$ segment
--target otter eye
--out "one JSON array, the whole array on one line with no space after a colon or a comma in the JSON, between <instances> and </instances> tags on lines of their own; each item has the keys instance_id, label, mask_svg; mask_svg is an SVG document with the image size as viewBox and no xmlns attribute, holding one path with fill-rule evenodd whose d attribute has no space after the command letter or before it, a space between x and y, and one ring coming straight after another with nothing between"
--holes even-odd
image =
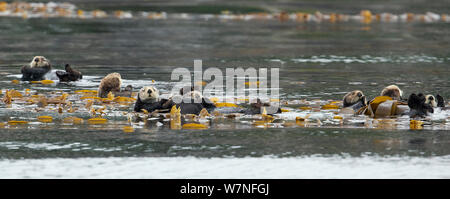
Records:
<instances>
[{"instance_id":1,"label":"otter eye","mask_svg":"<svg viewBox=\"0 0 450 199\"><path fill-rule=\"evenodd\" d=\"M428 99L432 101L433 99L434 101L434 99L431 95Z\"/></svg>"}]
</instances>

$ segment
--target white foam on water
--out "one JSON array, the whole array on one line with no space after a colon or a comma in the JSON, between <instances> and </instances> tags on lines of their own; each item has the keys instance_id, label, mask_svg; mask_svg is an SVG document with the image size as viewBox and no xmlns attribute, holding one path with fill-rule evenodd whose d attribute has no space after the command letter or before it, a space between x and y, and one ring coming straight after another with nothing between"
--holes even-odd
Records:
<instances>
[{"instance_id":1,"label":"white foam on water","mask_svg":"<svg viewBox=\"0 0 450 199\"><path fill-rule=\"evenodd\" d=\"M328 179L339 178L437 178L450 178L450 156L432 157L386 157L374 156L352 157L335 156L327 157L313 156L282 158L268 156L259 158L248 157L244 158L207 158L185 157L155 157L137 158L133 157L117 158L85 158L69 159L63 158L49 159L0 160L0 178L183 178L306 178L324 178Z\"/></svg>"}]
</instances>

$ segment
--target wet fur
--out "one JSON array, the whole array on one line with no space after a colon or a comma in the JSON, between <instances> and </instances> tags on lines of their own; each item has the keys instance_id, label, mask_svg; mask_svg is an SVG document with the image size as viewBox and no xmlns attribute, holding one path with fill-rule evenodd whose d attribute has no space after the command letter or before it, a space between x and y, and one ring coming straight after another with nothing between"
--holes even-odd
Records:
<instances>
[{"instance_id":1,"label":"wet fur","mask_svg":"<svg viewBox=\"0 0 450 199\"><path fill-rule=\"evenodd\" d=\"M210 112L214 111L216 107L213 102L212 102L207 98L206 98L198 91L200 87L194 86L187 86L180 89L180 94L183 98L181 103L176 104L177 108L181 107L181 114L199 114L202 109L204 108L209 112ZM196 101L195 99L198 99L201 98L201 102Z\"/></svg>"},{"instance_id":2,"label":"wet fur","mask_svg":"<svg viewBox=\"0 0 450 199\"><path fill-rule=\"evenodd\" d=\"M410 112L407 114L411 117L424 117L430 113L432 113L434 112L433 107L429 104L425 103L426 99L424 95L421 93L420 93L417 95L414 93L410 95L408 99L408 107L410 108Z\"/></svg>"},{"instance_id":3,"label":"wet fur","mask_svg":"<svg viewBox=\"0 0 450 199\"><path fill-rule=\"evenodd\" d=\"M148 102L144 102L140 99L139 95L138 98L135 104L134 109L135 112L142 112L142 109L144 109L148 111L148 112L152 112L156 110L161 110L160 113L166 113L170 111L170 109L174 104L171 100L167 99L161 99L157 101Z\"/></svg>"},{"instance_id":4,"label":"wet fur","mask_svg":"<svg viewBox=\"0 0 450 199\"><path fill-rule=\"evenodd\" d=\"M443 108L445 107L445 102L443 97L438 94L436 96L437 102L437 106Z\"/></svg>"},{"instance_id":5,"label":"wet fur","mask_svg":"<svg viewBox=\"0 0 450 199\"><path fill-rule=\"evenodd\" d=\"M361 90L356 90L346 94L343 99L343 107L351 107L354 111L358 110L363 107L367 105L366 97L364 95Z\"/></svg>"},{"instance_id":6,"label":"wet fur","mask_svg":"<svg viewBox=\"0 0 450 199\"><path fill-rule=\"evenodd\" d=\"M260 99L258 98L256 103L251 103L249 108L244 111L245 114L262 114L264 108L266 108L266 112L269 114L273 114L280 113L282 112L280 107L277 108L275 112L274 106L273 106L269 103L262 103Z\"/></svg>"},{"instance_id":7,"label":"wet fur","mask_svg":"<svg viewBox=\"0 0 450 199\"><path fill-rule=\"evenodd\" d=\"M78 71L73 69L69 64L66 64L65 67L65 71L56 71L56 75L57 75L60 81L60 82L64 82L77 81L80 79L82 79L82 73Z\"/></svg>"},{"instance_id":8,"label":"wet fur","mask_svg":"<svg viewBox=\"0 0 450 199\"><path fill-rule=\"evenodd\" d=\"M426 99L425 103L428 104L433 107L437 107L437 105L436 98L432 95L426 95L425 98Z\"/></svg>"},{"instance_id":9,"label":"wet fur","mask_svg":"<svg viewBox=\"0 0 450 199\"><path fill-rule=\"evenodd\" d=\"M21 80L24 81L37 81L44 80L44 76L52 69L51 65L48 60L47 61L45 57L39 56L35 56L37 57L34 57L30 64L21 68L22 77Z\"/></svg>"},{"instance_id":10,"label":"wet fur","mask_svg":"<svg viewBox=\"0 0 450 199\"><path fill-rule=\"evenodd\" d=\"M380 96L388 96L392 98L394 100L401 100L402 98L402 94L403 94L402 90L400 90L398 86L394 85L390 85L390 86L385 87L381 92Z\"/></svg>"},{"instance_id":11,"label":"wet fur","mask_svg":"<svg viewBox=\"0 0 450 199\"><path fill-rule=\"evenodd\" d=\"M159 91L155 88L151 86L148 86L141 88L138 94L138 97L134 107L134 111L137 112L141 112L143 108L149 112L157 111L158 109L160 113L169 112L169 110L174 104L171 100L167 99L159 99Z\"/></svg>"},{"instance_id":12,"label":"wet fur","mask_svg":"<svg viewBox=\"0 0 450 199\"><path fill-rule=\"evenodd\" d=\"M118 73L111 73L106 76L101 80L98 91L98 97L105 98L106 98L109 92L118 93L120 92L120 87L122 82L121 77L122 76Z\"/></svg>"}]
</instances>

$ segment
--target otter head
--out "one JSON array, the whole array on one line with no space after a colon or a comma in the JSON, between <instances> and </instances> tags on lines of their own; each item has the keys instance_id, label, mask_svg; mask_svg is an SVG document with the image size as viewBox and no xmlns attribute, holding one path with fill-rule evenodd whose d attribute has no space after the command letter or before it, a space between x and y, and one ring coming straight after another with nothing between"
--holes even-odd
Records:
<instances>
[{"instance_id":1,"label":"otter head","mask_svg":"<svg viewBox=\"0 0 450 199\"><path fill-rule=\"evenodd\" d=\"M348 93L344 96L343 101L343 107L348 107L353 105L361 101L363 104L364 106L366 103L365 97L362 91L358 90L354 90L354 91Z\"/></svg>"},{"instance_id":2,"label":"otter head","mask_svg":"<svg viewBox=\"0 0 450 199\"><path fill-rule=\"evenodd\" d=\"M425 102L423 103L428 104L432 107L437 107L437 103L436 98L432 95L426 95L425 98Z\"/></svg>"},{"instance_id":3,"label":"otter head","mask_svg":"<svg viewBox=\"0 0 450 199\"><path fill-rule=\"evenodd\" d=\"M45 57L41 56L35 56L31 62L30 61L30 66L31 68L36 67L46 67L50 66L50 62Z\"/></svg>"},{"instance_id":4,"label":"otter head","mask_svg":"<svg viewBox=\"0 0 450 199\"><path fill-rule=\"evenodd\" d=\"M154 102L158 100L159 96L159 91L155 88L151 86L146 86L142 88L141 88L138 94L138 99L139 99L143 102Z\"/></svg>"},{"instance_id":5,"label":"otter head","mask_svg":"<svg viewBox=\"0 0 450 199\"><path fill-rule=\"evenodd\" d=\"M382 90L380 95L383 96L388 96L392 98L394 100L401 100L403 92L404 91L400 90L398 86L394 85L391 85L386 87Z\"/></svg>"}]
</instances>

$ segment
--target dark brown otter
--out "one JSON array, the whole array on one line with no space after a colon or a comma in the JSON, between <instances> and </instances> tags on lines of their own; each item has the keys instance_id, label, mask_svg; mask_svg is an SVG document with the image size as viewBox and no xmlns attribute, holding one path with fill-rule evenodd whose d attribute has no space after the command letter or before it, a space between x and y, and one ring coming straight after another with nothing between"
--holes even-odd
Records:
<instances>
[{"instance_id":1,"label":"dark brown otter","mask_svg":"<svg viewBox=\"0 0 450 199\"><path fill-rule=\"evenodd\" d=\"M82 73L78 71L73 69L69 64L66 64L65 67L65 71L56 71L56 75L57 75L60 81L60 82L64 82L77 81L80 79L82 79Z\"/></svg>"}]
</instances>

